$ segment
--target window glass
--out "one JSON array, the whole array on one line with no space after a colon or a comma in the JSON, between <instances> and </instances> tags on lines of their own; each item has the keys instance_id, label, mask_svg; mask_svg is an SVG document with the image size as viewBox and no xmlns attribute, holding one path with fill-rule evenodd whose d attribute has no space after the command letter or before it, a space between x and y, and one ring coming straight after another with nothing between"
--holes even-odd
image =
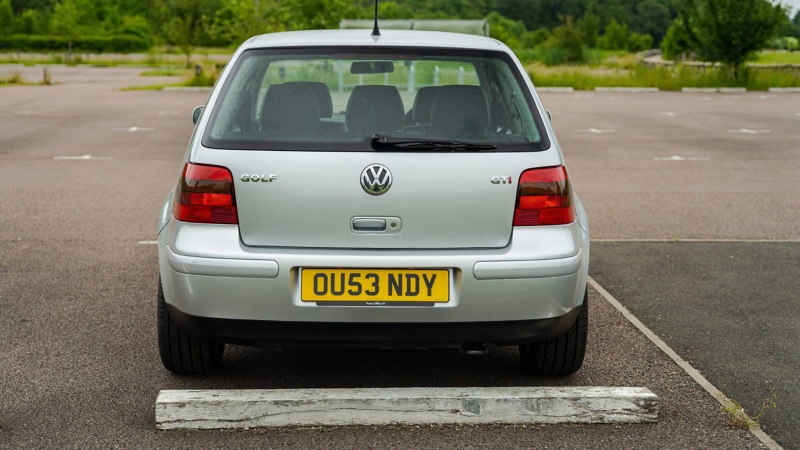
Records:
<instances>
[{"instance_id":1,"label":"window glass","mask_svg":"<svg viewBox=\"0 0 800 450\"><path fill-rule=\"evenodd\" d=\"M247 51L237 60L214 107L203 141L207 147L229 149L371 151L370 142L376 135L397 139L422 140L457 140L497 146L496 151L538 151L549 147L540 118L521 75L506 54L497 52L407 48L372 49L354 48L318 48L314 49L268 49Z\"/></svg>"}]
</instances>

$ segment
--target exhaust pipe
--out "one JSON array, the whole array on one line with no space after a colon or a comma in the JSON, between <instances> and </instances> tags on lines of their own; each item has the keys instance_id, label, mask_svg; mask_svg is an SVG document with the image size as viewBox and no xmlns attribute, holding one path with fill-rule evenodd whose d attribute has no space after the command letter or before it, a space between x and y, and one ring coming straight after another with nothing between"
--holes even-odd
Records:
<instances>
[{"instance_id":1,"label":"exhaust pipe","mask_svg":"<svg viewBox=\"0 0 800 450\"><path fill-rule=\"evenodd\" d=\"M473 356L480 356L487 355L489 350L489 344L482 342L477 342L473 343L467 343L462 345L461 349L461 353L466 355Z\"/></svg>"}]
</instances>

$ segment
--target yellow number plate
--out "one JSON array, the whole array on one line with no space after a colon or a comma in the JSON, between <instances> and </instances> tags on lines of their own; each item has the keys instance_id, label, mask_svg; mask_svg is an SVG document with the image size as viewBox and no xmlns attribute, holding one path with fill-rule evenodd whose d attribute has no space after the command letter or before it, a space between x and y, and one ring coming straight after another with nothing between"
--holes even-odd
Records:
<instances>
[{"instance_id":1,"label":"yellow number plate","mask_svg":"<svg viewBox=\"0 0 800 450\"><path fill-rule=\"evenodd\" d=\"M366 304L381 304L387 302L425 302L444 303L449 301L449 270L362 269L303 269L301 276L301 299L307 302L366 302Z\"/></svg>"}]
</instances>

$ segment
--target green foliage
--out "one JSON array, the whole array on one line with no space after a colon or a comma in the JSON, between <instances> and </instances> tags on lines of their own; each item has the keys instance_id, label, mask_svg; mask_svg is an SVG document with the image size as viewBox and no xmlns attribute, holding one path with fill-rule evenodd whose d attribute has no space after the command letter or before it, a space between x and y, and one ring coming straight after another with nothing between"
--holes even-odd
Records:
<instances>
[{"instance_id":1,"label":"green foliage","mask_svg":"<svg viewBox=\"0 0 800 450\"><path fill-rule=\"evenodd\" d=\"M772 40L769 45L769 48L779 50L796 50L800 49L800 46L798 46L798 39L794 37L784 36Z\"/></svg>"},{"instance_id":2,"label":"green foliage","mask_svg":"<svg viewBox=\"0 0 800 450\"><path fill-rule=\"evenodd\" d=\"M627 46L627 50L631 52L640 52L652 48L653 43L653 39L650 35L646 34L643 35L632 31L628 38Z\"/></svg>"},{"instance_id":3,"label":"green foliage","mask_svg":"<svg viewBox=\"0 0 800 450\"><path fill-rule=\"evenodd\" d=\"M529 48L533 48L539 45L544 42L552 36L551 32L546 28L541 28L537 30L532 32L526 32L524 40L524 47Z\"/></svg>"},{"instance_id":4,"label":"green foliage","mask_svg":"<svg viewBox=\"0 0 800 450\"><path fill-rule=\"evenodd\" d=\"M593 48L597 47L598 43L598 37L600 26L600 20L599 16L595 15L588 11L587 11L581 19L577 22L577 26L580 30L583 36L583 41L588 47Z\"/></svg>"},{"instance_id":5,"label":"green foliage","mask_svg":"<svg viewBox=\"0 0 800 450\"><path fill-rule=\"evenodd\" d=\"M658 0L645 0L638 3L635 8L636 13L632 15L629 24L631 29L636 32L642 34L649 34L656 43L660 43L672 22L673 18L667 6ZM646 48L650 48L651 44Z\"/></svg>"},{"instance_id":6,"label":"green foliage","mask_svg":"<svg viewBox=\"0 0 800 450\"><path fill-rule=\"evenodd\" d=\"M492 37L501 41L511 48L522 48L521 42L524 42L527 31L523 21L515 21L508 19L495 11L486 16L486 20L490 22L490 33Z\"/></svg>"},{"instance_id":7,"label":"green foliage","mask_svg":"<svg viewBox=\"0 0 800 450\"><path fill-rule=\"evenodd\" d=\"M43 31L45 31L42 26L42 16L35 10L27 9L18 18L16 22L16 32L23 34L37 34Z\"/></svg>"},{"instance_id":8,"label":"green foliage","mask_svg":"<svg viewBox=\"0 0 800 450\"><path fill-rule=\"evenodd\" d=\"M204 23L204 19L201 0L174 0L171 11L171 19L165 25L165 32L171 42L179 47L183 53L187 56L187 65L190 56L195 47L199 45Z\"/></svg>"},{"instance_id":9,"label":"green foliage","mask_svg":"<svg viewBox=\"0 0 800 450\"><path fill-rule=\"evenodd\" d=\"M677 19L669 28L660 46L663 54L663 58L669 60L676 60L686 53L691 52L691 47L683 25L679 19Z\"/></svg>"},{"instance_id":10,"label":"green foliage","mask_svg":"<svg viewBox=\"0 0 800 450\"><path fill-rule=\"evenodd\" d=\"M51 31L58 35L67 36L71 38L84 33L86 21L82 20L85 14L78 10L78 6L75 0L64 0L55 5L51 19Z\"/></svg>"},{"instance_id":11,"label":"green foliage","mask_svg":"<svg viewBox=\"0 0 800 450\"><path fill-rule=\"evenodd\" d=\"M600 37L599 42L600 47L604 49L615 50L619 50L627 48L630 31L627 25L621 25L613 18L610 23L605 27L604 34Z\"/></svg>"},{"instance_id":12,"label":"green foliage","mask_svg":"<svg viewBox=\"0 0 800 450\"><path fill-rule=\"evenodd\" d=\"M75 36L71 37L73 50L81 52L99 53L106 52L122 53L139 52L146 50L149 45L139 37L127 35L119 35L117 36ZM0 36L0 48L21 51L64 51L68 49L70 38L65 36L18 35Z\"/></svg>"},{"instance_id":13,"label":"green foliage","mask_svg":"<svg viewBox=\"0 0 800 450\"><path fill-rule=\"evenodd\" d=\"M561 86L572 87L579 90L590 90L596 87L656 87L662 90L679 90L684 87L744 87L750 90L766 90L770 87L800 87L800 73L794 70L755 69L751 68L743 69L742 74L738 79L733 77L731 73L723 69L716 70L685 66L649 68L637 64L632 70L605 70L589 68L582 66L563 66L559 68L549 68L535 65L528 67L528 72L535 86L539 87L552 86Z\"/></svg>"},{"instance_id":14,"label":"green foliage","mask_svg":"<svg viewBox=\"0 0 800 450\"><path fill-rule=\"evenodd\" d=\"M141 16L125 16L122 21L122 23L117 29L115 34L122 35L128 35L137 37L146 43L148 47L152 45L152 33L147 19Z\"/></svg>"},{"instance_id":15,"label":"green foliage","mask_svg":"<svg viewBox=\"0 0 800 450\"><path fill-rule=\"evenodd\" d=\"M786 13L780 4L774 5L768 0L679 0L681 23L690 47L699 57L706 61L721 62L734 72L734 77L738 78L740 70L748 54L764 48L777 33L779 28L786 19Z\"/></svg>"},{"instance_id":16,"label":"green foliage","mask_svg":"<svg viewBox=\"0 0 800 450\"><path fill-rule=\"evenodd\" d=\"M279 9L276 2L269 0L264 0L257 2L250 0L227 0L222 9L218 11L209 32L214 37L222 41L238 45L250 37L261 34L283 30L283 25L286 21L285 13Z\"/></svg>"},{"instance_id":17,"label":"green foliage","mask_svg":"<svg viewBox=\"0 0 800 450\"><path fill-rule=\"evenodd\" d=\"M567 16L563 18L563 24L553 30L553 36L556 40L558 45L565 51L565 62L570 63L578 63L584 61L583 48L583 34L579 29L575 27L571 16Z\"/></svg>"},{"instance_id":18,"label":"green foliage","mask_svg":"<svg viewBox=\"0 0 800 450\"><path fill-rule=\"evenodd\" d=\"M0 0L0 35L9 35L13 33L16 26L16 22L14 14L10 0Z\"/></svg>"},{"instance_id":19,"label":"green foliage","mask_svg":"<svg viewBox=\"0 0 800 450\"><path fill-rule=\"evenodd\" d=\"M345 18L360 18L364 16L366 10L353 2L346 0L294 0L288 5L283 6L288 10L289 26L293 30L324 29L338 28L340 19Z\"/></svg>"}]
</instances>

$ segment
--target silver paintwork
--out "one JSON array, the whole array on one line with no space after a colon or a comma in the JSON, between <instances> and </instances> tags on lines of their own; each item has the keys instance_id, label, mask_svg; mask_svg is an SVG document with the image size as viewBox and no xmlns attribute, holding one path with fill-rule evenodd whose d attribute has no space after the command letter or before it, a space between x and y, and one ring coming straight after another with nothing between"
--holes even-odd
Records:
<instances>
[{"instance_id":1,"label":"silver paintwork","mask_svg":"<svg viewBox=\"0 0 800 450\"><path fill-rule=\"evenodd\" d=\"M166 197L159 220L159 262L166 301L184 312L200 316L237 319L336 322L460 322L533 319L559 316L582 303L588 273L589 255L589 228L585 210L576 195L577 222L564 226L513 227L511 223L517 187L515 183L503 184L502 177L516 178L524 169L564 164L560 147L549 120L543 123L552 145L548 151L532 153L471 153L467 154L411 153L334 153L215 150L203 147L199 141L210 115L202 114L183 161L221 165L240 175L267 167L284 180L265 190L258 184L234 178L240 226L180 223L171 216L173 192ZM430 307L318 306L300 301L299 272L304 267L383 268L445 268L451 272L451 302ZM493 39L446 33L386 30L382 36L374 38L362 30L324 30L273 34L251 38L234 53L232 63L247 49L265 47L340 46L409 46L482 49L507 52L521 73L525 70L507 46ZM380 196L366 195L355 181L366 166L375 162L392 168L394 187ZM352 228L353 217L402 218L402 233L356 233ZM227 64L205 107L213 108L233 64ZM547 114L529 78L525 78L542 118ZM309 191L302 180L320 180L316 190ZM493 177L500 177L500 183L489 184ZM435 178L436 186L425 182Z\"/></svg>"}]
</instances>

